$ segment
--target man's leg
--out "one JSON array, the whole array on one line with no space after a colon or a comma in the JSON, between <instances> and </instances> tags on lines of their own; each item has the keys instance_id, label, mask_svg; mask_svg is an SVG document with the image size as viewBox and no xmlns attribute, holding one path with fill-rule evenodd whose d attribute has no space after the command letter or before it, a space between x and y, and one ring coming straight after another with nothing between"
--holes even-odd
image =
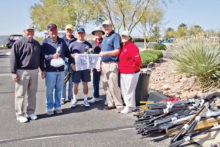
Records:
<instances>
[{"instance_id":1,"label":"man's leg","mask_svg":"<svg viewBox=\"0 0 220 147\"><path fill-rule=\"evenodd\" d=\"M125 98L127 102L126 105L127 106L131 108L135 108L136 107L135 92L137 84L139 77L140 72L133 74L129 74L127 80L127 89Z\"/></svg>"},{"instance_id":2,"label":"man's leg","mask_svg":"<svg viewBox=\"0 0 220 147\"><path fill-rule=\"evenodd\" d=\"M116 63L111 63L110 66L111 72L110 70L109 77L109 89L111 94L113 98L113 100L118 110L118 112L122 110L123 106L123 102L121 96L121 91L118 85L118 64Z\"/></svg>"},{"instance_id":3,"label":"man's leg","mask_svg":"<svg viewBox=\"0 0 220 147\"><path fill-rule=\"evenodd\" d=\"M24 102L25 96L27 89L29 81L29 79L26 74L24 70L18 70L17 72L18 78L18 82L15 83L15 112L17 117L21 116L25 116L26 117L25 111L25 107Z\"/></svg>"},{"instance_id":4,"label":"man's leg","mask_svg":"<svg viewBox=\"0 0 220 147\"><path fill-rule=\"evenodd\" d=\"M61 104L64 104L65 103L66 95L66 85L68 84L63 84L62 93L61 100ZM68 66L65 62L64 71L65 77L68 73Z\"/></svg>"},{"instance_id":5,"label":"man's leg","mask_svg":"<svg viewBox=\"0 0 220 147\"><path fill-rule=\"evenodd\" d=\"M88 82L92 81L91 80L90 70L84 70L80 73L83 75L81 75L83 87L84 97L84 105L85 107L89 107L90 105L88 102Z\"/></svg>"},{"instance_id":6,"label":"man's leg","mask_svg":"<svg viewBox=\"0 0 220 147\"><path fill-rule=\"evenodd\" d=\"M61 103L60 102L61 98L61 94L63 86L64 76L64 72L57 72L56 75L57 73L56 77L56 81L55 92L55 106L54 104L55 109L60 109L61 107Z\"/></svg>"},{"instance_id":7,"label":"man's leg","mask_svg":"<svg viewBox=\"0 0 220 147\"><path fill-rule=\"evenodd\" d=\"M101 72L98 72L95 68L93 71L93 97L95 98L99 98L99 85Z\"/></svg>"},{"instance_id":8,"label":"man's leg","mask_svg":"<svg viewBox=\"0 0 220 147\"><path fill-rule=\"evenodd\" d=\"M53 109L54 105L53 98L53 91L55 87L56 83L56 72L46 72L45 82L46 86L46 106L48 111L49 109L49 111Z\"/></svg>"},{"instance_id":9,"label":"man's leg","mask_svg":"<svg viewBox=\"0 0 220 147\"><path fill-rule=\"evenodd\" d=\"M73 87L74 83L72 81L72 76L71 76L68 82L68 100L71 100L73 97Z\"/></svg>"},{"instance_id":10,"label":"man's leg","mask_svg":"<svg viewBox=\"0 0 220 147\"><path fill-rule=\"evenodd\" d=\"M125 74L121 73L120 78L121 91L123 99L124 99L125 105L127 105L126 92L127 94L127 84L128 86L127 81L128 83L127 78L128 74Z\"/></svg>"},{"instance_id":11,"label":"man's leg","mask_svg":"<svg viewBox=\"0 0 220 147\"><path fill-rule=\"evenodd\" d=\"M38 84L38 69L34 70L27 71L30 73L30 80L27 93L28 98L28 102L27 113L28 115L33 114L34 114L36 106L36 96Z\"/></svg>"},{"instance_id":12,"label":"man's leg","mask_svg":"<svg viewBox=\"0 0 220 147\"><path fill-rule=\"evenodd\" d=\"M115 106L112 95L111 94L109 87L109 78L110 72L108 71L112 70L110 68L110 64L108 63L102 63L102 74L101 72L103 83L103 87L105 91L106 95L107 103L108 103L108 107L113 107Z\"/></svg>"}]
</instances>

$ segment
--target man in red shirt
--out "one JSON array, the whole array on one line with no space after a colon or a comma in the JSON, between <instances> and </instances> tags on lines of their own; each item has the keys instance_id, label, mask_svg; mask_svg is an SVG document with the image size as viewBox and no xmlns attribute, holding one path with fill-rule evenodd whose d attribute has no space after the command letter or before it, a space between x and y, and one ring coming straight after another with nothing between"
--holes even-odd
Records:
<instances>
[{"instance_id":1,"label":"man in red shirt","mask_svg":"<svg viewBox=\"0 0 220 147\"><path fill-rule=\"evenodd\" d=\"M121 53L119 57L119 68L121 75L120 81L121 85L121 90L124 101L126 105L122 111L121 112L121 113L126 114L132 111L136 107L135 98L135 91L137 83L139 78L140 72L140 67L142 63L141 60L138 47L134 44L130 35L128 31L124 31L122 34L122 39L123 45Z\"/></svg>"}]
</instances>

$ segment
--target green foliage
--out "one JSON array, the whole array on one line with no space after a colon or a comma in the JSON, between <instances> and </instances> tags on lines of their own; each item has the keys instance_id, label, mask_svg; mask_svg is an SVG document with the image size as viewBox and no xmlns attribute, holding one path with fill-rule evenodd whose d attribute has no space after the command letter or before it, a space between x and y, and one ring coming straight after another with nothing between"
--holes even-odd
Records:
<instances>
[{"instance_id":1,"label":"green foliage","mask_svg":"<svg viewBox=\"0 0 220 147\"><path fill-rule=\"evenodd\" d=\"M82 26L83 26L89 21L95 20L94 19L94 13L95 13L93 5L90 2L90 0L61 0L63 1L57 0L40 0L40 3L34 3L31 7L31 18L33 22L37 29L38 30L42 31L47 29L48 24L53 23L55 23L60 29L64 29L65 25L70 24L72 24L77 27Z\"/></svg>"},{"instance_id":2,"label":"green foliage","mask_svg":"<svg viewBox=\"0 0 220 147\"><path fill-rule=\"evenodd\" d=\"M160 44L155 44L151 47L155 50L166 50L166 45L159 43Z\"/></svg>"},{"instance_id":3,"label":"green foliage","mask_svg":"<svg viewBox=\"0 0 220 147\"><path fill-rule=\"evenodd\" d=\"M203 87L207 87L216 85L220 84L220 46L215 46L205 40L193 40L185 42L178 47L173 50L172 53L173 59L176 65L176 68L178 72L197 76L199 80Z\"/></svg>"},{"instance_id":4,"label":"green foliage","mask_svg":"<svg viewBox=\"0 0 220 147\"><path fill-rule=\"evenodd\" d=\"M136 42L144 42L144 38L133 38L133 41ZM147 40L147 42L148 42L148 41Z\"/></svg>"},{"instance_id":5,"label":"green foliage","mask_svg":"<svg viewBox=\"0 0 220 147\"><path fill-rule=\"evenodd\" d=\"M175 38L176 33L174 29L170 27L165 31L165 33L164 37L167 38Z\"/></svg>"},{"instance_id":6,"label":"green foliage","mask_svg":"<svg viewBox=\"0 0 220 147\"><path fill-rule=\"evenodd\" d=\"M140 54L142 62L142 66L140 67L144 68L142 67L147 67L148 63L152 62L156 62L158 59L163 57L163 55L161 51L151 50L143 50L145 51L141 51Z\"/></svg>"},{"instance_id":7,"label":"green foliage","mask_svg":"<svg viewBox=\"0 0 220 147\"><path fill-rule=\"evenodd\" d=\"M187 36L188 30L186 24L182 23L181 23L178 28L176 33L176 37L179 38Z\"/></svg>"}]
</instances>

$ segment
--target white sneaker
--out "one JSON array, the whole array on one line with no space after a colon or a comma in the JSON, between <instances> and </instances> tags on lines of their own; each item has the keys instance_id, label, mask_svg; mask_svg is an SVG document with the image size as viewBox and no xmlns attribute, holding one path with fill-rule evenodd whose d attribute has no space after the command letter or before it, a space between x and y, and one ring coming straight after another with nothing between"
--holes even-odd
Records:
<instances>
[{"instance_id":1,"label":"white sneaker","mask_svg":"<svg viewBox=\"0 0 220 147\"><path fill-rule=\"evenodd\" d=\"M84 100L84 106L86 107L90 107L90 105L87 100L88 99Z\"/></svg>"},{"instance_id":2,"label":"white sneaker","mask_svg":"<svg viewBox=\"0 0 220 147\"><path fill-rule=\"evenodd\" d=\"M75 108L77 104L77 100L76 99L72 99L72 100L70 108Z\"/></svg>"},{"instance_id":3,"label":"white sneaker","mask_svg":"<svg viewBox=\"0 0 220 147\"><path fill-rule=\"evenodd\" d=\"M32 120L37 120L37 116L35 114L31 114L27 116L29 117L28 118Z\"/></svg>"},{"instance_id":4,"label":"white sneaker","mask_svg":"<svg viewBox=\"0 0 220 147\"><path fill-rule=\"evenodd\" d=\"M92 99L87 102L91 103L95 103L97 101L95 97L92 98Z\"/></svg>"},{"instance_id":5,"label":"white sneaker","mask_svg":"<svg viewBox=\"0 0 220 147\"><path fill-rule=\"evenodd\" d=\"M54 113L55 112L51 109L47 109L47 114L49 115L53 115Z\"/></svg>"},{"instance_id":6,"label":"white sneaker","mask_svg":"<svg viewBox=\"0 0 220 147\"><path fill-rule=\"evenodd\" d=\"M63 113L61 108L59 107L60 108L56 108L55 111L58 115L59 114Z\"/></svg>"},{"instance_id":7,"label":"white sneaker","mask_svg":"<svg viewBox=\"0 0 220 147\"><path fill-rule=\"evenodd\" d=\"M120 113L124 114L128 114L128 113L132 112L133 108L129 107L124 107L124 108Z\"/></svg>"},{"instance_id":8,"label":"white sneaker","mask_svg":"<svg viewBox=\"0 0 220 147\"><path fill-rule=\"evenodd\" d=\"M61 105L64 105L65 103L65 99L63 98L61 98Z\"/></svg>"},{"instance_id":9,"label":"white sneaker","mask_svg":"<svg viewBox=\"0 0 220 147\"><path fill-rule=\"evenodd\" d=\"M21 122L19 123L24 123L28 122L28 119L26 117L22 116L18 116L17 119L17 121Z\"/></svg>"}]
</instances>

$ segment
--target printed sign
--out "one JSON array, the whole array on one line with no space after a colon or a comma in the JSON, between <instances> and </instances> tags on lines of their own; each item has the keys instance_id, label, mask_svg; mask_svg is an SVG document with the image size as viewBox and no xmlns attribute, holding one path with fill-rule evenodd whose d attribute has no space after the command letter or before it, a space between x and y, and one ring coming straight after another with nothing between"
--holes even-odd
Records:
<instances>
[{"instance_id":1,"label":"printed sign","mask_svg":"<svg viewBox=\"0 0 220 147\"><path fill-rule=\"evenodd\" d=\"M78 54L75 58L76 71L84 70L87 69L91 69L95 68L96 69L100 69L101 57L97 54Z\"/></svg>"}]
</instances>

